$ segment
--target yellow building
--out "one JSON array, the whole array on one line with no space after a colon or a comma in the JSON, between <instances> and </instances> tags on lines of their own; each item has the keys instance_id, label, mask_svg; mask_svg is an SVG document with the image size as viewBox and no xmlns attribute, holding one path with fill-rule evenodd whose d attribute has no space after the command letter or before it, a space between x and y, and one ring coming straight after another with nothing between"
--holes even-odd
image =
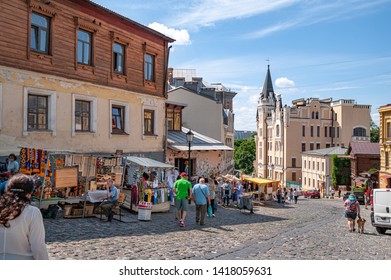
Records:
<instances>
[{"instance_id":1,"label":"yellow building","mask_svg":"<svg viewBox=\"0 0 391 280\"><path fill-rule=\"evenodd\" d=\"M387 104L389 105L382 106L378 109L380 116L380 160L379 183L379 188L390 188L391 184L390 182L391 178L391 162L390 158L391 150L391 104Z\"/></svg>"}]
</instances>

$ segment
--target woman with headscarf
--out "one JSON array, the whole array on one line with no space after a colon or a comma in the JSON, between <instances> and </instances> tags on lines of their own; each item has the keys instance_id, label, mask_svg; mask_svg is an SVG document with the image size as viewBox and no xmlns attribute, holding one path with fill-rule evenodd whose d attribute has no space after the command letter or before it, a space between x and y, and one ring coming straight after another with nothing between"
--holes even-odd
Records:
<instances>
[{"instance_id":1,"label":"woman with headscarf","mask_svg":"<svg viewBox=\"0 0 391 280\"><path fill-rule=\"evenodd\" d=\"M359 203L356 198L354 194L350 194L348 198L344 203L345 211L345 216L348 220L348 225L350 233L355 231L355 220L357 217L360 218L360 207Z\"/></svg>"},{"instance_id":2,"label":"woman with headscarf","mask_svg":"<svg viewBox=\"0 0 391 280\"><path fill-rule=\"evenodd\" d=\"M5 194L0 197L0 259L27 260L27 259L48 260L48 254L45 242L45 232L42 215L38 208L30 205L32 192L34 187L34 182L33 177L22 174L17 174L8 181Z\"/></svg>"}]
</instances>

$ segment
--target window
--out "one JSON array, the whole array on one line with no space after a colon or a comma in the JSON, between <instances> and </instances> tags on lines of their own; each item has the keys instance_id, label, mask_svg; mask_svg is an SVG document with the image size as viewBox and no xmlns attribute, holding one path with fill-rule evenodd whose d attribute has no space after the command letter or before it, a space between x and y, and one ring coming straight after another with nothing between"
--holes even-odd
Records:
<instances>
[{"instance_id":1,"label":"window","mask_svg":"<svg viewBox=\"0 0 391 280\"><path fill-rule=\"evenodd\" d=\"M46 96L28 94L28 129L29 131L36 130L48 130L48 97Z\"/></svg>"},{"instance_id":2,"label":"window","mask_svg":"<svg viewBox=\"0 0 391 280\"><path fill-rule=\"evenodd\" d=\"M306 150L306 143L302 143L302 152L305 152Z\"/></svg>"},{"instance_id":3,"label":"window","mask_svg":"<svg viewBox=\"0 0 391 280\"><path fill-rule=\"evenodd\" d=\"M72 136L76 136L76 133L82 132L89 133L95 133L97 130L97 97L77 94L72 94Z\"/></svg>"},{"instance_id":4,"label":"window","mask_svg":"<svg viewBox=\"0 0 391 280\"><path fill-rule=\"evenodd\" d=\"M326 148L330 148L330 144L328 142L326 145Z\"/></svg>"},{"instance_id":5,"label":"window","mask_svg":"<svg viewBox=\"0 0 391 280\"><path fill-rule=\"evenodd\" d=\"M306 160L304 160L304 168L306 168Z\"/></svg>"},{"instance_id":6,"label":"window","mask_svg":"<svg viewBox=\"0 0 391 280\"><path fill-rule=\"evenodd\" d=\"M82 64L91 65L92 43L92 33L79 29L78 32L78 54L77 52L78 58L78 63Z\"/></svg>"},{"instance_id":7,"label":"window","mask_svg":"<svg viewBox=\"0 0 391 280\"><path fill-rule=\"evenodd\" d=\"M385 167L389 168L388 167L390 166L389 157L389 152L385 152Z\"/></svg>"},{"instance_id":8,"label":"window","mask_svg":"<svg viewBox=\"0 0 391 280\"><path fill-rule=\"evenodd\" d=\"M181 131L181 110L179 109L175 109L169 108L168 107L167 112L168 130Z\"/></svg>"},{"instance_id":9,"label":"window","mask_svg":"<svg viewBox=\"0 0 391 280\"><path fill-rule=\"evenodd\" d=\"M386 132L387 138L390 139L391 137L391 122L387 122L386 127L387 131Z\"/></svg>"},{"instance_id":10,"label":"window","mask_svg":"<svg viewBox=\"0 0 391 280\"><path fill-rule=\"evenodd\" d=\"M292 172L292 181L296 181L296 172Z\"/></svg>"},{"instance_id":11,"label":"window","mask_svg":"<svg viewBox=\"0 0 391 280\"><path fill-rule=\"evenodd\" d=\"M316 118L315 117L315 112L312 112L312 119Z\"/></svg>"},{"instance_id":12,"label":"window","mask_svg":"<svg viewBox=\"0 0 391 280\"><path fill-rule=\"evenodd\" d=\"M314 150L314 143L310 143L310 149L311 151Z\"/></svg>"},{"instance_id":13,"label":"window","mask_svg":"<svg viewBox=\"0 0 391 280\"><path fill-rule=\"evenodd\" d=\"M317 171L319 171L319 162L317 162Z\"/></svg>"},{"instance_id":14,"label":"window","mask_svg":"<svg viewBox=\"0 0 391 280\"><path fill-rule=\"evenodd\" d=\"M316 145L316 149L319 150L320 148L320 143L317 143Z\"/></svg>"},{"instance_id":15,"label":"window","mask_svg":"<svg viewBox=\"0 0 391 280\"><path fill-rule=\"evenodd\" d=\"M276 137L280 137L280 126L278 125L276 125Z\"/></svg>"},{"instance_id":16,"label":"window","mask_svg":"<svg viewBox=\"0 0 391 280\"><path fill-rule=\"evenodd\" d=\"M320 126L317 126L317 137L320 137Z\"/></svg>"},{"instance_id":17,"label":"window","mask_svg":"<svg viewBox=\"0 0 391 280\"><path fill-rule=\"evenodd\" d=\"M329 137L326 135L328 135L327 131L328 133L328 129L326 125L324 128L324 131L325 137Z\"/></svg>"},{"instance_id":18,"label":"window","mask_svg":"<svg viewBox=\"0 0 391 280\"><path fill-rule=\"evenodd\" d=\"M23 136L27 136L30 132L34 132L51 131L53 136L57 135L56 134L56 92L47 90L24 87L24 108L23 131Z\"/></svg>"},{"instance_id":19,"label":"window","mask_svg":"<svg viewBox=\"0 0 391 280\"><path fill-rule=\"evenodd\" d=\"M292 167L295 168L296 166L296 158L292 158Z\"/></svg>"},{"instance_id":20,"label":"window","mask_svg":"<svg viewBox=\"0 0 391 280\"><path fill-rule=\"evenodd\" d=\"M75 100L75 131L90 132L91 130L91 103L90 101L80 100Z\"/></svg>"},{"instance_id":21,"label":"window","mask_svg":"<svg viewBox=\"0 0 391 280\"><path fill-rule=\"evenodd\" d=\"M340 136L340 129L341 128L337 127L337 138L341 137Z\"/></svg>"},{"instance_id":22,"label":"window","mask_svg":"<svg viewBox=\"0 0 391 280\"><path fill-rule=\"evenodd\" d=\"M311 137L315 136L314 135L314 128L315 127L311 126L310 133Z\"/></svg>"},{"instance_id":23,"label":"window","mask_svg":"<svg viewBox=\"0 0 391 280\"><path fill-rule=\"evenodd\" d=\"M31 16L30 44L30 48L35 51L47 54L49 54L49 45L50 23L50 18L33 12Z\"/></svg>"},{"instance_id":24,"label":"window","mask_svg":"<svg viewBox=\"0 0 391 280\"><path fill-rule=\"evenodd\" d=\"M303 125L302 128L302 136L305 137L305 125Z\"/></svg>"},{"instance_id":25,"label":"window","mask_svg":"<svg viewBox=\"0 0 391 280\"><path fill-rule=\"evenodd\" d=\"M366 136L366 129L361 127L356 127L358 128L354 128L353 131L353 136Z\"/></svg>"},{"instance_id":26,"label":"window","mask_svg":"<svg viewBox=\"0 0 391 280\"><path fill-rule=\"evenodd\" d=\"M315 161L313 161L312 164L312 169L315 170Z\"/></svg>"},{"instance_id":27,"label":"window","mask_svg":"<svg viewBox=\"0 0 391 280\"><path fill-rule=\"evenodd\" d=\"M325 165L323 161L322 163L322 171L324 171L324 170Z\"/></svg>"},{"instance_id":28,"label":"window","mask_svg":"<svg viewBox=\"0 0 391 280\"><path fill-rule=\"evenodd\" d=\"M145 80L150 81L154 81L155 77L154 76L154 66L155 62L154 61L155 57L153 55L149 54L145 54L145 70L144 68L145 74Z\"/></svg>"},{"instance_id":29,"label":"window","mask_svg":"<svg viewBox=\"0 0 391 280\"><path fill-rule=\"evenodd\" d=\"M110 100L110 109L111 107L110 116L111 121L110 128L110 133L113 134L129 134L130 132L130 119L129 121L130 113L130 108L129 103L112 100Z\"/></svg>"},{"instance_id":30,"label":"window","mask_svg":"<svg viewBox=\"0 0 391 280\"><path fill-rule=\"evenodd\" d=\"M152 110L144 110L144 134L149 135L153 135L154 133L154 119L155 121L154 114L155 112Z\"/></svg>"},{"instance_id":31,"label":"window","mask_svg":"<svg viewBox=\"0 0 391 280\"><path fill-rule=\"evenodd\" d=\"M316 112L316 117L314 118L319 119L319 112Z\"/></svg>"},{"instance_id":32,"label":"window","mask_svg":"<svg viewBox=\"0 0 391 280\"><path fill-rule=\"evenodd\" d=\"M124 72L125 53L125 46L117 43L114 43L113 46L113 68L114 72L121 74L125 73Z\"/></svg>"}]
</instances>

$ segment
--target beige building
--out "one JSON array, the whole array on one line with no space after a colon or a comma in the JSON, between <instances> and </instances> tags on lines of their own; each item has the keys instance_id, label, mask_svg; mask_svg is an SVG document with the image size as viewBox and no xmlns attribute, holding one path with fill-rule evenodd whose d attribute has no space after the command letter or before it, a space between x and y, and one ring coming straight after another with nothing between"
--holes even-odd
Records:
<instances>
[{"instance_id":1,"label":"beige building","mask_svg":"<svg viewBox=\"0 0 391 280\"><path fill-rule=\"evenodd\" d=\"M283 186L288 186L293 182L301 184L303 179L302 172L303 167L301 153L303 152L340 146L347 147L351 141L370 141L370 105L357 105L354 100L339 100L311 98L294 100L291 106L282 106L282 98L274 92L269 67L268 69L263 88L258 101L257 120L256 155L257 177L281 180Z\"/></svg>"},{"instance_id":2,"label":"beige building","mask_svg":"<svg viewBox=\"0 0 391 280\"><path fill-rule=\"evenodd\" d=\"M177 102L187 104L187 108L183 111L182 120L183 125L202 134L221 142L232 149L226 150L222 153L223 163L222 169L224 173L232 173L234 168L233 150L234 144L234 124L233 99L236 93L231 91L219 83L212 84L205 82L202 78L195 76L195 70L183 69L169 69L169 79L171 88L168 92L168 100L171 102Z\"/></svg>"},{"instance_id":3,"label":"beige building","mask_svg":"<svg viewBox=\"0 0 391 280\"><path fill-rule=\"evenodd\" d=\"M316 150L308 151L302 153L302 186L304 190L312 189L316 189L321 191L323 195L328 195L331 185L331 166L332 168L331 159L331 155L344 155L348 149L340 146L338 147L334 147Z\"/></svg>"},{"instance_id":4,"label":"beige building","mask_svg":"<svg viewBox=\"0 0 391 280\"><path fill-rule=\"evenodd\" d=\"M378 109L380 116L380 160L379 183L379 188L391 188L391 158L390 160L391 152L391 104L387 104L389 105L382 106Z\"/></svg>"},{"instance_id":5,"label":"beige building","mask_svg":"<svg viewBox=\"0 0 391 280\"><path fill-rule=\"evenodd\" d=\"M89 1L24 1L16 0L1 13L7 13L7 17L0 17L0 28L2 32L0 47L0 149L12 151L19 147L31 147L59 151L71 151L85 153L113 153L117 150L121 150L125 153L152 157L158 160L164 160L166 83L168 58L168 44L174 40L155 31Z\"/></svg>"}]
</instances>

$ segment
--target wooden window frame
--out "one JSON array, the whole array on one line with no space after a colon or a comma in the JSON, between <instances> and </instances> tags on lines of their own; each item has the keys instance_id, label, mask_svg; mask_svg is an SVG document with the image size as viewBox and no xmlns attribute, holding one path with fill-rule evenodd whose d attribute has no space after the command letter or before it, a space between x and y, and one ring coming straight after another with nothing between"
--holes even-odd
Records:
<instances>
[{"instance_id":1,"label":"wooden window frame","mask_svg":"<svg viewBox=\"0 0 391 280\"><path fill-rule=\"evenodd\" d=\"M77 99L75 100L75 112L74 110L75 118L75 132L91 132L92 130L92 111L93 109L92 102L87 100ZM77 129L76 122L76 115L78 112L76 109L77 108L76 106L78 102L81 103L80 106L80 115L82 115L87 113L88 115L88 129L83 129L83 116L80 116L81 120L81 129ZM88 112L84 112L83 109L82 103L88 103Z\"/></svg>"},{"instance_id":2,"label":"wooden window frame","mask_svg":"<svg viewBox=\"0 0 391 280\"><path fill-rule=\"evenodd\" d=\"M51 29L51 18L45 15L32 11L31 15L31 19L33 16L33 15L37 15L46 20L47 26L48 27L44 27L37 25L34 24L32 19L31 20L30 31L30 47L31 51L39 53L46 55L50 55L51 49L50 45ZM41 45L41 30L47 31L46 32L45 42L44 51L40 50L42 46ZM37 32L35 40L36 42L36 47L38 48L33 48L31 45L33 35L31 31L31 29L35 29Z\"/></svg>"},{"instance_id":3,"label":"wooden window frame","mask_svg":"<svg viewBox=\"0 0 391 280\"><path fill-rule=\"evenodd\" d=\"M95 19L91 20L86 20L75 16L74 19L75 26L74 33L75 38L74 42L75 54L74 60L75 70L79 70L80 69L89 71L95 74L96 52L96 37L101 23ZM90 64L84 64L78 62L78 31L80 30L91 33L91 53Z\"/></svg>"},{"instance_id":4,"label":"wooden window frame","mask_svg":"<svg viewBox=\"0 0 391 280\"><path fill-rule=\"evenodd\" d=\"M131 44L132 39L129 38L123 35L113 31L110 32L111 40L111 78L113 79L117 78L118 79L123 79L127 82L128 71L127 67L128 63L128 51L129 47ZM122 46L123 48L123 71L122 73L115 71L114 67L115 63L114 46L114 44L118 44Z\"/></svg>"},{"instance_id":5,"label":"wooden window frame","mask_svg":"<svg viewBox=\"0 0 391 280\"><path fill-rule=\"evenodd\" d=\"M112 134L121 134L125 133L125 108L122 106L117 105L113 105L111 108L111 119L113 123L113 121L114 117L118 116L113 114L113 109L118 109L120 113L119 118L120 116L120 121L122 129L118 128L114 128L112 123Z\"/></svg>"},{"instance_id":6,"label":"wooden window frame","mask_svg":"<svg viewBox=\"0 0 391 280\"><path fill-rule=\"evenodd\" d=\"M94 134L94 137L97 130L97 97L78 94L73 92L72 97L72 137L76 136L78 134ZM90 131L84 131L76 130L76 123L75 117L76 101L83 101L90 102Z\"/></svg>"},{"instance_id":7,"label":"wooden window frame","mask_svg":"<svg viewBox=\"0 0 391 280\"><path fill-rule=\"evenodd\" d=\"M93 66L92 61L92 52L93 46L92 48L93 42L93 33L89 31L79 28L77 31L77 63L80 65ZM89 42L82 40L79 35L80 32L83 32L88 35L89 39ZM85 51L85 45L87 45L87 43L89 47L88 50L88 61L86 64L84 61L86 57L85 56L84 49ZM79 56L81 50L82 54L81 61L79 61ZM82 44L82 48L80 51L79 47L79 43L81 42Z\"/></svg>"},{"instance_id":8,"label":"wooden window frame","mask_svg":"<svg viewBox=\"0 0 391 280\"><path fill-rule=\"evenodd\" d=\"M144 56L144 80L148 83L155 83L156 81L156 75L155 71L156 65L155 57L154 55L149 53L145 53ZM147 57L150 57L152 61L151 62L147 62ZM148 70L152 71L151 72L151 77L150 77L149 72Z\"/></svg>"},{"instance_id":9,"label":"wooden window frame","mask_svg":"<svg viewBox=\"0 0 391 280\"><path fill-rule=\"evenodd\" d=\"M146 42L144 42L143 45L143 68L142 72L143 76L143 82L145 87L156 90L156 83L157 75L156 71L157 67L158 53L159 50ZM153 80L147 80L146 77L146 55L149 55L153 57Z\"/></svg>"},{"instance_id":10,"label":"wooden window frame","mask_svg":"<svg viewBox=\"0 0 391 280\"><path fill-rule=\"evenodd\" d=\"M29 60L35 57L41 59L39 60L44 60L48 61L52 64L53 63L54 45L53 35L55 30L55 20L57 13L57 9L54 8L50 2L46 3L34 0L27 0L28 9L27 32L27 59ZM35 50L31 48L31 38L32 16L33 13L35 13L48 18L50 22L49 21L48 43L47 41L48 47L48 52L46 53Z\"/></svg>"},{"instance_id":11,"label":"wooden window frame","mask_svg":"<svg viewBox=\"0 0 391 280\"><path fill-rule=\"evenodd\" d=\"M30 93L28 94L27 113L27 129L29 132L34 131L48 131L49 125L49 112L48 114L49 108L49 98L50 97L37 94ZM45 103L46 103L44 108L40 108L37 104L36 108L31 108L29 103L30 97L43 98L45 99ZM43 128L38 128L39 124L38 117L40 115L45 115L45 127ZM30 124L29 120L30 114L32 114L36 115L36 121L34 124L34 128L30 128ZM38 111L44 109L45 113L43 114L38 112ZM37 112L34 113L30 112L33 109L35 109Z\"/></svg>"},{"instance_id":12,"label":"wooden window frame","mask_svg":"<svg viewBox=\"0 0 391 280\"><path fill-rule=\"evenodd\" d=\"M111 100L110 101L110 130L109 128L110 134L110 138L112 134L113 135L129 135L130 131L130 123L129 119L130 115L130 107L128 103L119 101ZM113 129L112 124L113 117L112 112L113 108L119 108L123 109L122 114L122 121L123 129Z\"/></svg>"}]
</instances>

